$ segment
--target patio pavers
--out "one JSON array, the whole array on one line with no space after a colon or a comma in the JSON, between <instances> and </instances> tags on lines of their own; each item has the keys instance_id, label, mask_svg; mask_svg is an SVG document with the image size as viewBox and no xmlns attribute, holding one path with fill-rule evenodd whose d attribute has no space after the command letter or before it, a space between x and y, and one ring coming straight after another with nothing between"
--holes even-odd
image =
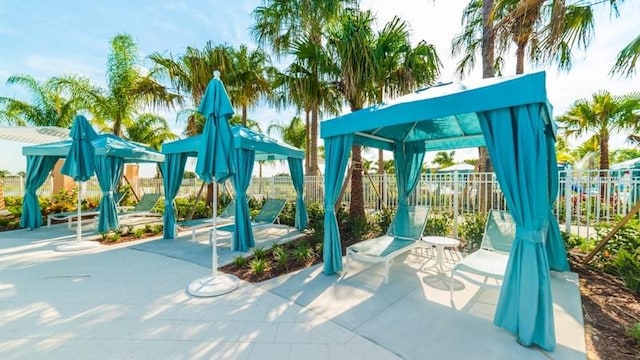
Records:
<instances>
[{"instance_id":1,"label":"patio pavers","mask_svg":"<svg viewBox=\"0 0 640 360\"><path fill-rule=\"evenodd\" d=\"M391 268L389 284L383 285L382 266L367 267L355 261L353 271L340 277L323 275L320 265L255 285L242 281L238 290L217 298L192 298L183 291L189 282L210 273L210 247L189 241L190 233L178 241L150 240L111 246L78 253L61 253L53 251L57 245L74 237L75 233L64 225L56 225L49 229L0 232L0 359L63 358L127 359L150 358L179 359L397 359L447 358L452 359L486 358L499 359L585 359L584 329L576 274L557 274L551 277L558 348L553 354L522 347L515 342L513 335L494 326L492 320L498 293L456 280L455 310L449 302L448 281L424 264L426 254L417 252L396 260ZM166 252L182 250L182 256L172 256Z\"/></svg>"}]
</instances>

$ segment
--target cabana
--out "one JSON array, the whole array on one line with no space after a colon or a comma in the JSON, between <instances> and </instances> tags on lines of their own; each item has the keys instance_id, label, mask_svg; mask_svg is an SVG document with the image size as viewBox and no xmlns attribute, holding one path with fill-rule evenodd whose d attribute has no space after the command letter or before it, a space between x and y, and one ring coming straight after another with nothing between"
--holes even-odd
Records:
<instances>
[{"instance_id":1,"label":"cabana","mask_svg":"<svg viewBox=\"0 0 640 360\"><path fill-rule=\"evenodd\" d=\"M325 275L342 271L340 236L335 211L352 145L359 145L393 151L395 162L399 202L398 212L405 208L418 182L425 152L482 146L486 146L493 163L497 178L517 227L516 234L493 323L516 334L520 343L527 346L536 345L551 352L555 347L555 339L550 281L550 269L565 271L569 269L557 222L552 212L552 205L557 196L558 184L555 150L555 126L546 93L544 72L513 77L485 79L475 83L450 83L429 88L321 123L321 133L325 146L325 205L323 258Z\"/></svg>"},{"instance_id":2,"label":"cabana","mask_svg":"<svg viewBox=\"0 0 640 360\"><path fill-rule=\"evenodd\" d=\"M296 200L295 228L300 229L305 228L307 223L307 215L303 197L303 190L304 180L302 164L304 152L292 146L280 143L274 139L241 126L233 126L232 130L234 138L234 158L237 172L232 176L232 180L236 194L236 207L235 211L236 227L233 237L232 247L234 251L246 251L255 245L253 234L251 227L246 191L250 183L253 171L254 162L264 160L287 160L293 183L297 195ZM165 208L164 217L164 239L172 239L177 236L176 219L176 214L173 202L181 184L187 157L197 157L202 135L197 135L186 139L164 144L162 150L166 157L164 169Z\"/></svg>"},{"instance_id":3,"label":"cabana","mask_svg":"<svg viewBox=\"0 0 640 360\"><path fill-rule=\"evenodd\" d=\"M164 161L164 155L144 145L123 139L111 134L102 134L92 141L95 151L96 176L103 194L99 207L99 214L98 232L107 232L119 228L116 202L113 195L117 189L118 183L121 177L125 163L159 163ZM26 183L23 204L23 210L20 223L22 227L33 229L42 226L42 216L36 192L42 185L58 160L66 157L71 146L72 140L63 141L22 147L22 152L27 158Z\"/></svg>"}]
</instances>

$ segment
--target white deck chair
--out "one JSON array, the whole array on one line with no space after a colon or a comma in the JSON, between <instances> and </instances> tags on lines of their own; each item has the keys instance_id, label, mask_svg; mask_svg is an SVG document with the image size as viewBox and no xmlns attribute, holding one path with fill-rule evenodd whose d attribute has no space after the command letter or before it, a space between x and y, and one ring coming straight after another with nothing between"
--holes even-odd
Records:
<instances>
[{"instance_id":1,"label":"white deck chair","mask_svg":"<svg viewBox=\"0 0 640 360\"><path fill-rule=\"evenodd\" d=\"M208 228L213 226L213 221L211 217L205 218L195 219L178 223L180 230L184 230L189 229L192 231L192 241L196 242L196 237L198 230ZM227 225L233 223L235 218L235 199L232 199L222 212L217 216L217 225Z\"/></svg>"},{"instance_id":2,"label":"white deck chair","mask_svg":"<svg viewBox=\"0 0 640 360\"><path fill-rule=\"evenodd\" d=\"M384 283L388 283L390 265L395 257L409 251L415 247L420 245L421 238L425 228L429 211L429 206L407 206L409 215L407 219L403 220L399 219L397 212L386 234L382 236L362 241L350 246L346 250L346 267L348 272L350 265L350 260L354 259L365 262L374 263L384 262Z\"/></svg>"},{"instance_id":3,"label":"white deck chair","mask_svg":"<svg viewBox=\"0 0 640 360\"><path fill-rule=\"evenodd\" d=\"M78 220L78 211L70 211L68 212L64 212L54 213L47 215L47 227L50 227L53 220L57 221L68 220L68 228L71 228L74 220ZM81 216L96 216L100 214L100 210L92 209L90 210L84 210L81 212ZM117 205L121 202L125 194L121 193L114 193L114 197Z\"/></svg>"},{"instance_id":4,"label":"white deck chair","mask_svg":"<svg viewBox=\"0 0 640 360\"><path fill-rule=\"evenodd\" d=\"M483 287L499 287L498 282L502 280L504 277L512 245L515 238L516 225L511 215L506 211L490 210L487 220L480 249L470 254L454 265L451 271L450 283L449 287L450 293L450 300L453 300L454 277L459 276L464 278L470 282ZM484 277L484 281L478 281L477 278L471 277L472 274ZM495 285L488 282L489 278L495 279L496 283Z\"/></svg>"}]
</instances>

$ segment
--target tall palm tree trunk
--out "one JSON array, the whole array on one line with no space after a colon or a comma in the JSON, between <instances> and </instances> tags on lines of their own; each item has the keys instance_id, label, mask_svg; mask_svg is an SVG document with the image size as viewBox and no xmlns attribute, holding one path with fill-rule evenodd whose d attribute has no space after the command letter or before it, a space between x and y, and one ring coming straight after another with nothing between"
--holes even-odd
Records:
<instances>
[{"instance_id":1,"label":"tall palm tree trunk","mask_svg":"<svg viewBox=\"0 0 640 360\"><path fill-rule=\"evenodd\" d=\"M247 125L247 107L248 106L244 105L242 107L242 126L246 127Z\"/></svg>"},{"instance_id":2,"label":"tall palm tree trunk","mask_svg":"<svg viewBox=\"0 0 640 360\"><path fill-rule=\"evenodd\" d=\"M306 110L305 113L305 145L306 149L305 154L305 174L307 175L311 175L310 153L312 146L311 148L310 137L310 111Z\"/></svg>"},{"instance_id":3,"label":"tall palm tree trunk","mask_svg":"<svg viewBox=\"0 0 640 360\"><path fill-rule=\"evenodd\" d=\"M364 194L363 184L362 163L362 146L352 146L352 163L351 186L351 198L349 212L349 216L353 219L357 218L362 219L365 217Z\"/></svg>"},{"instance_id":4,"label":"tall palm tree trunk","mask_svg":"<svg viewBox=\"0 0 640 360\"><path fill-rule=\"evenodd\" d=\"M483 0L483 27L482 54L483 78L489 78L494 77L494 60L495 36L492 23L491 15L493 8L494 0ZM480 178L481 184L479 194L479 204L480 210L488 211L492 206L492 183L487 178ZM486 147L478 147L479 156L478 167L478 173L483 173L492 172L493 169L488 152Z\"/></svg>"},{"instance_id":5,"label":"tall palm tree trunk","mask_svg":"<svg viewBox=\"0 0 640 360\"><path fill-rule=\"evenodd\" d=\"M524 72L524 61L526 46L526 42L521 42L517 44L516 55L516 74L523 74Z\"/></svg>"},{"instance_id":6,"label":"tall palm tree trunk","mask_svg":"<svg viewBox=\"0 0 640 360\"><path fill-rule=\"evenodd\" d=\"M317 147L318 131L318 114L319 110L317 106L312 109L311 118L310 151L310 166L309 170L311 175L317 176L319 172L318 163L318 151Z\"/></svg>"}]
</instances>

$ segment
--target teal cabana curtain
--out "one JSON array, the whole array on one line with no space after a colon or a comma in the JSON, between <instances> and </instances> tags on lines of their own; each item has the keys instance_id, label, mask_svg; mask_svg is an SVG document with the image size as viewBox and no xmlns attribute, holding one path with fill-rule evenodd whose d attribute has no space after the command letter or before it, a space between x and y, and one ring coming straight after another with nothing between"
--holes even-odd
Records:
<instances>
[{"instance_id":1,"label":"teal cabana curtain","mask_svg":"<svg viewBox=\"0 0 640 360\"><path fill-rule=\"evenodd\" d=\"M163 182L165 198L165 207L163 215L163 239L174 239L177 237L176 218L176 210L174 200L181 185L183 177L186 161L188 157L188 153L177 153L173 154L165 154L165 162L162 166L163 170Z\"/></svg>"},{"instance_id":2,"label":"teal cabana curtain","mask_svg":"<svg viewBox=\"0 0 640 360\"><path fill-rule=\"evenodd\" d=\"M235 226L232 243L232 250L246 252L255 245L252 229L247 197L246 192L250 184L252 175L255 158L255 151L241 148L237 148L234 152L236 169L232 176L232 180L236 194L235 222Z\"/></svg>"},{"instance_id":3,"label":"teal cabana curtain","mask_svg":"<svg viewBox=\"0 0 640 360\"><path fill-rule=\"evenodd\" d=\"M552 211L553 207L552 205L556 200L558 193L559 175L558 177L557 162L555 144L555 135L551 127L545 128L545 135L547 147L548 161L548 168L549 176L548 180L550 208L549 215L549 223L545 246L550 269L558 271L569 271L570 269L564 244L556 217Z\"/></svg>"},{"instance_id":4,"label":"teal cabana curtain","mask_svg":"<svg viewBox=\"0 0 640 360\"><path fill-rule=\"evenodd\" d=\"M424 147L422 144L407 144L396 142L393 152L396 172L396 179L398 191L398 201L399 205L397 209L396 220L398 224L407 224L409 227L408 198L415 189L420 179L421 169L425 154Z\"/></svg>"},{"instance_id":5,"label":"teal cabana curtain","mask_svg":"<svg viewBox=\"0 0 640 360\"><path fill-rule=\"evenodd\" d=\"M102 198L98 208L100 213L99 215L98 232L103 233L119 229L119 223L117 207L114 194L117 190L118 184L123 172L124 164L124 159L119 157L103 156L95 156L95 171L102 193Z\"/></svg>"},{"instance_id":6,"label":"teal cabana curtain","mask_svg":"<svg viewBox=\"0 0 640 360\"><path fill-rule=\"evenodd\" d=\"M532 104L483 113L479 113L480 123L497 178L506 200L510 212L516 224L516 232L494 318L494 324L516 334L519 343L525 346L535 345L552 352L555 347L555 339L549 267L545 247L545 242L551 209L548 183L549 157L543 120L540 113L546 110L544 104Z\"/></svg>"},{"instance_id":7,"label":"teal cabana curtain","mask_svg":"<svg viewBox=\"0 0 640 360\"><path fill-rule=\"evenodd\" d=\"M303 195L304 185L304 177L302 163L302 159L292 158L288 158L288 164L293 183L296 193L296 203L295 224L295 228L302 230L307 227L308 218Z\"/></svg>"},{"instance_id":8,"label":"teal cabana curtain","mask_svg":"<svg viewBox=\"0 0 640 360\"><path fill-rule=\"evenodd\" d=\"M325 168L324 181L325 189L323 255L324 267L324 274L329 275L342 271L342 253L340 237L335 207L339 197L341 188L344 181L347 164L350 157L350 152L353 142L353 134L349 134L339 136L329 137L324 140L325 148Z\"/></svg>"},{"instance_id":9,"label":"teal cabana curtain","mask_svg":"<svg viewBox=\"0 0 640 360\"><path fill-rule=\"evenodd\" d=\"M27 161L25 190L25 194L23 199L22 212L20 222L20 226L24 228L33 229L40 227L42 224L42 215L38 198L36 193L37 189L41 187L58 160L58 157L44 156L27 156Z\"/></svg>"}]
</instances>

